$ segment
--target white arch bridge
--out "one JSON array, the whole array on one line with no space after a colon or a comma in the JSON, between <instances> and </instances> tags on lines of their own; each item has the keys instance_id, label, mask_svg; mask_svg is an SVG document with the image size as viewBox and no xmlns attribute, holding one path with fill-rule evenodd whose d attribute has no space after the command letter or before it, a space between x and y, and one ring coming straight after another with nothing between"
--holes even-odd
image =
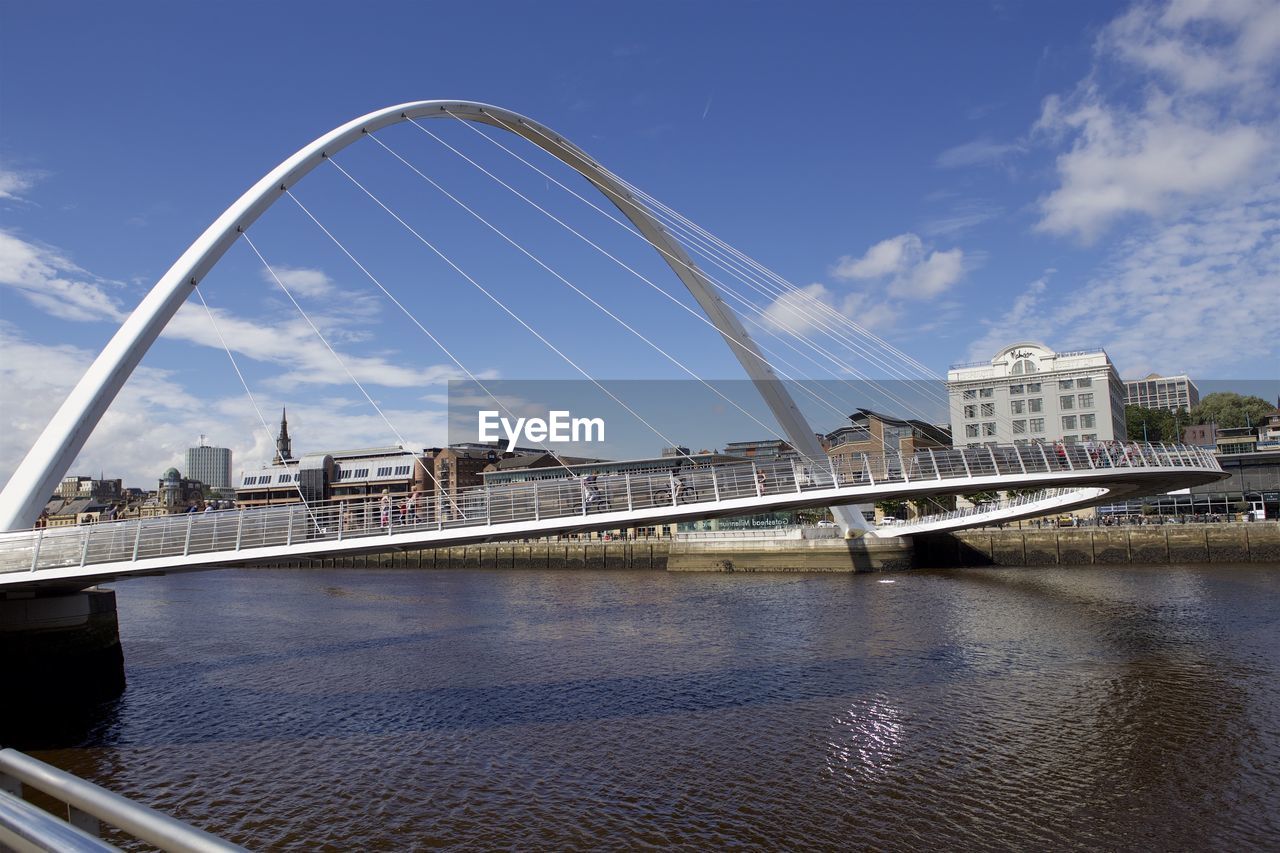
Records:
<instances>
[{"instance_id":1,"label":"white arch bridge","mask_svg":"<svg viewBox=\"0 0 1280 853\"><path fill-rule=\"evenodd\" d=\"M852 504L992 490L1046 490L997 509L924 519L894 534L949 529L1067 509L1208 482L1225 476L1212 455L1199 449L1164 445L1066 445L1064 456L1039 444L928 451L904 458L894 446L879 454L827 457L783 381L797 379L796 367L774 352L772 359L794 371L792 376L777 370L721 294L737 299L757 329L841 380L859 373L830 349L834 343L893 373L899 364L923 365L891 346L821 301L806 298L797 288L597 163L554 131L509 110L466 101L417 101L371 112L320 136L265 175L212 223L155 285L78 382L0 494L0 587L86 586L99 580L139 573L228 565L286 557L437 546L613 529L807 506L831 507L845 533L872 532ZM287 295L288 291L246 232L275 201L288 196L398 308L404 307L290 191L305 175L327 161L439 258L610 397L608 390L423 237L334 160L334 155L359 139L370 139L429 183L436 184L377 137L378 130L405 122L438 139L421 120L453 118L472 130L483 124L522 137L586 178L625 218L625 222L572 193L649 244L689 290L701 313L637 276L719 333L749 376L797 456L770 463L688 464L678 480L668 472L639 471L586 482L570 470L531 482L485 486L426 501L411 514L383 524L380 507L310 502L287 506L114 522L84 527L30 530L41 508L151 344L228 249L242 237ZM794 331L782 338L758 305L695 264L686 247L763 296L806 314L820 342ZM499 230L500 236L713 392L717 389ZM476 377L410 314L410 318L472 379ZM848 411L821 400L840 417Z\"/></svg>"},{"instance_id":2,"label":"white arch bridge","mask_svg":"<svg viewBox=\"0 0 1280 853\"><path fill-rule=\"evenodd\" d=\"M1200 448L1150 444L1088 449L1082 445L1067 446L1063 457L1038 444L921 451L914 455L864 454L818 459L799 457L683 468L681 474L640 472L598 477L593 483L568 473L530 481L481 486L461 491L450 501L425 500L408 516L394 510L386 520L378 503L327 502L180 515L0 534L0 587L78 586L131 575L245 564L265 560L439 547L745 514L774 509L816 507L993 490L1045 489L1007 508L954 514L893 529L892 535L950 529L1076 508L1213 481L1225 476L1212 454Z\"/></svg>"}]
</instances>

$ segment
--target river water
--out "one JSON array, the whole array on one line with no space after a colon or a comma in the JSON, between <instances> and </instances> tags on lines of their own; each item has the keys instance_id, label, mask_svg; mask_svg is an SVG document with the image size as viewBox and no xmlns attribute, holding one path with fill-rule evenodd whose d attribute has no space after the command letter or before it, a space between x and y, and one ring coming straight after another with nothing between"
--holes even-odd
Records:
<instances>
[{"instance_id":1,"label":"river water","mask_svg":"<svg viewBox=\"0 0 1280 853\"><path fill-rule=\"evenodd\" d=\"M115 583L129 686L122 698L104 708L83 743L35 755L254 849L596 848L683 847L1222 849L1275 849L1280 840L1280 573L1274 566L979 569L875 575L700 575L604 571L232 570L136 579Z\"/></svg>"}]
</instances>

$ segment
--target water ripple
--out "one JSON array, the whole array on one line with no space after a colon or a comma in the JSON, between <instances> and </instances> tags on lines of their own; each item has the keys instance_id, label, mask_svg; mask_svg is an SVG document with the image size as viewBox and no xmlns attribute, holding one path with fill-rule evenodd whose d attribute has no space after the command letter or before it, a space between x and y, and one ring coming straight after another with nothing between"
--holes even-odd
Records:
<instances>
[{"instance_id":1,"label":"water ripple","mask_svg":"<svg viewBox=\"0 0 1280 853\"><path fill-rule=\"evenodd\" d=\"M902 575L890 586L869 577L707 577L625 572L443 572L388 570L227 571L131 580L117 585L129 687L80 742L39 756L252 848L286 850L792 847L912 850L922 848L1273 849L1280 831L1280 629L1274 606L1280 575L1264 567L977 570Z\"/></svg>"}]
</instances>

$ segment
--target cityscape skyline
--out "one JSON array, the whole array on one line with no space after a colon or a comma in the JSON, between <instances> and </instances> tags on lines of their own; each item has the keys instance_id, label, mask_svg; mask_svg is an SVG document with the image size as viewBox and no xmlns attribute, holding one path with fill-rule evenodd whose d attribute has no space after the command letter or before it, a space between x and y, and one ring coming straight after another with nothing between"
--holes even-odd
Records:
<instances>
[{"instance_id":1,"label":"cityscape skyline","mask_svg":"<svg viewBox=\"0 0 1280 853\"><path fill-rule=\"evenodd\" d=\"M501 33L474 55L449 45L405 60L392 51L324 87L297 86L286 68L316 69L331 41L369 36L372 19L341 28L314 23L316 40L260 51L256 33L218 21L179 51L167 38L194 12L90 11L67 30L66 56L53 63L33 34L53 26L54 9L9 7L0 64L24 85L5 92L0 140L0 401L12 415L0 449L2 482L73 382L149 285L232 197L290 151L339 121L394 100L469 92L547 122L628 177L788 277L810 298L850 315L941 374L956 360L988 358L1010 340L1036 339L1057 350L1101 345L1127 378L1155 372L1266 378L1277 363L1276 159L1275 47L1246 24L1264 5L1227 2L1198 12L1180 4L1085 5L912 10L823 6L821 19L737 6L730 24L715 3L687 10L688 32L672 40L638 16L628 37L573 52L585 36L605 35L562 11L502 7L522 39L536 35L550 47L545 72L516 79L517 44ZM237 459L270 458L274 436L257 418L198 304L181 312L102 423L71 472L103 470L143 483L173 464L211 418L223 424ZM261 221L263 249L411 445L441 445L446 432L441 383L457 371L388 309L343 259L283 215ZM273 288L271 277L244 246L237 246L203 288L265 414L285 405L312 447L375 446L396 440ZM631 341L605 336L606 320L540 280L524 294L530 268L493 255L453 220L466 215L444 207L421 214L469 255L465 263L606 376L667 378L672 369ZM566 367L431 268L434 293L419 310L443 309L455 351L484 376L565 376ZM740 376L723 344L702 325L639 293L614 268L559 254L656 338L707 377ZM372 231L331 208L351 200L338 176L316 174L298 196L360 241ZM226 91L222 77L188 57L239 48L262 91ZM386 272L399 280L426 270L421 253L388 249ZM496 169L492 145L451 126L440 135ZM761 315L787 329L807 321L795 303L778 299ZM648 246L629 257L657 282L672 282ZM387 177L373 149L343 160L376 180ZM407 127L387 143L419 160L424 137ZM156 60L175 69L143 90L129 85ZM756 64L754 49L775 33L786 35L782 53ZM87 87L86 108L69 115L46 108ZM564 248L534 223L505 226L557 250ZM472 184L466 196L488 208L503 192ZM87 122L101 132L90 157L74 131ZM1161 60L1171 50L1197 59L1194 73ZM765 123L753 107L770 98L786 107ZM466 24L466 13L436 9L438 25ZM822 124L799 135L792 115L816 115ZM433 166L457 169L452 154L432 148ZM145 42L159 52L144 65L130 46ZM736 37L709 42L701 36L727 25ZM126 447L141 425L148 431L144 447ZM202 134L187 133L197 103ZM267 116L248 135L246 115Z\"/></svg>"}]
</instances>

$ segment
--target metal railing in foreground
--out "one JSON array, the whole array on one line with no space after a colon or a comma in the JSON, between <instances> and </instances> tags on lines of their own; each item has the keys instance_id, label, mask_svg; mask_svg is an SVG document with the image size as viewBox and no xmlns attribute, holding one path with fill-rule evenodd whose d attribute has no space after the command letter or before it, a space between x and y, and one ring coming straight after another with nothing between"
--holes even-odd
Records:
<instances>
[{"instance_id":1,"label":"metal railing in foreground","mask_svg":"<svg viewBox=\"0 0 1280 853\"><path fill-rule=\"evenodd\" d=\"M1 749L0 754L0 845L16 850L99 851L118 849L98 838L101 822L115 827L133 838L167 851L202 853L209 851L244 851L240 847L13 749ZM66 803L68 816L66 822L22 799L25 784Z\"/></svg>"},{"instance_id":2,"label":"metal railing in foreground","mask_svg":"<svg viewBox=\"0 0 1280 853\"><path fill-rule=\"evenodd\" d=\"M675 515L690 516L687 505L712 505L735 499L753 499L751 506L770 506L770 498L843 488L982 479L995 476L1051 475L1119 469L1221 469L1213 454L1200 448L1157 444L1105 442L1089 444L1047 445L1038 443L925 450L913 454L840 454L819 460L796 456L681 468L677 471L604 474L593 477L568 472L558 477L464 488L452 494L358 500L348 499L169 516L0 534L0 574L217 553L430 531L438 531L550 520L570 521L595 515L672 507Z\"/></svg>"}]
</instances>

